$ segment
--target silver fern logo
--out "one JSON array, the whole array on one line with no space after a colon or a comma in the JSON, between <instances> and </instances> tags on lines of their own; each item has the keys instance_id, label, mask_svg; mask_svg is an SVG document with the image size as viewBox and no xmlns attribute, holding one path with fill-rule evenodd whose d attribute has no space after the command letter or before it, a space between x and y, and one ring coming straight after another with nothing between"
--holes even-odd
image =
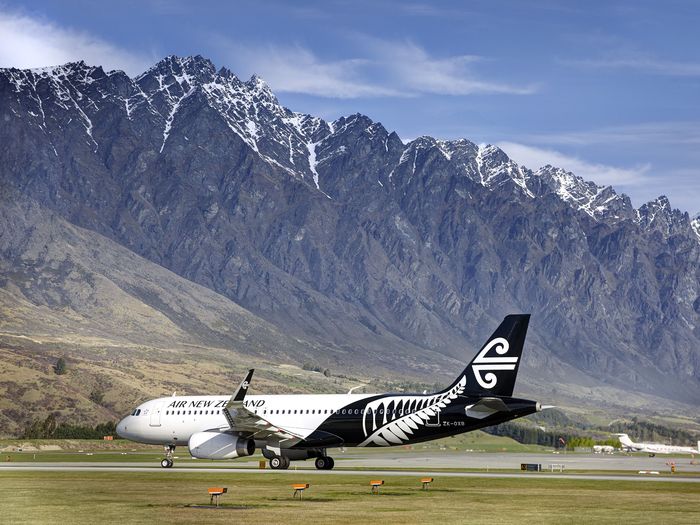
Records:
<instances>
[{"instance_id":1,"label":"silver fern logo","mask_svg":"<svg viewBox=\"0 0 700 525\"><path fill-rule=\"evenodd\" d=\"M472 369L479 385L486 389L490 389L497 385L497 376L492 371L509 370L514 370L519 357L505 357L509 349L509 344L507 340L499 337L492 340L481 350L473 362ZM494 348L498 356L487 357L487 354ZM483 377L482 372L487 372Z\"/></svg>"},{"instance_id":2,"label":"silver fern logo","mask_svg":"<svg viewBox=\"0 0 700 525\"><path fill-rule=\"evenodd\" d=\"M463 376L449 391L431 396L395 396L382 398L367 404L363 412L363 431L367 438L358 446L367 446L371 444L382 446L398 445L408 441L413 433L421 427L430 425L431 418L439 418L440 412L464 391L466 384L466 376Z\"/></svg>"}]
</instances>

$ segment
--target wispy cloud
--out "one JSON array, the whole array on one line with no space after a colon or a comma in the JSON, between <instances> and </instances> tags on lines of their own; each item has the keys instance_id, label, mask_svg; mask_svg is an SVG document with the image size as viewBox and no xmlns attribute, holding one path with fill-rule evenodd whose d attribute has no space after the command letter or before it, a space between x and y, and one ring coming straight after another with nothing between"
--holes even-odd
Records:
<instances>
[{"instance_id":1,"label":"wispy cloud","mask_svg":"<svg viewBox=\"0 0 700 525\"><path fill-rule=\"evenodd\" d=\"M625 186L636 186L645 184L650 180L647 174L651 168L648 164L624 168L591 162L550 149L540 148L513 142L500 142L495 144L518 163L534 170L548 164L565 169L587 180L593 181L600 185Z\"/></svg>"},{"instance_id":2,"label":"wispy cloud","mask_svg":"<svg viewBox=\"0 0 700 525\"><path fill-rule=\"evenodd\" d=\"M562 131L554 133L527 135L527 142L540 144L581 145L610 144L652 144L656 146L660 144L685 145L700 144L700 122L688 121L668 121L666 122L649 122L618 126L612 126L580 131Z\"/></svg>"},{"instance_id":3,"label":"wispy cloud","mask_svg":"<svg viewBox=\"0 0 700 525\"><path fill-rule=\"evenodd\" d=\"M426 17L437 17L442 18L460 16L465 16L470 12L462 8L455 8L446 4L411 2L400 2L392 7L409 16Z\"/></svg>"},{"instance_id":4,"label":"wispy cloud","mask_svg":"<svg viewBox=\"0 0 700 525\"><path fill-rule=\"evenodd\" d=\"M476 65L486 60L484 57L473 55L455 55L442 58L431 56L425 49L410 41L395 42L372 39L369 46L369 52L373 54L372 61L386 72L388 81L418 94L427 93L445 95L502 94L524 95L536 92L538 88L535 84L510 84L487 80L475 71Z\"/></svg>"},{"instance_id":5,"label":"wispy cloud","mask_svg":"<svg viewBox=\"0 0 700 525\"><path fill-rule=\"evenodd\" d=\"M593 69L625 70L636 71L641 73L668 76L687 77L693 77L700 76L700 62L688 62L658 59L658 57L646 56L638 54L610 56L601 58L566 60L561 60L560 62L567 65Z\"/></svg>"},{"instance_id":6,"label":"wispy cloud","mask_svg":"<svg viewBox=\"0 0 700 525\"><path fill-rule=\"evenodd\" d=\"M363 70L367 65L367 60L351 59L331 61L323 61L308 49L296 45L285 47L271 46L250 46L227 42L223 43L230 51L234 69L258 73L277 92L301 93L330 98L348 98L394 96L406 96L402 92L364 80Z\"/></svg>"},{"instance_id":7,"label":"wispy cloud","mask_svg":"<svg viewBox=\"0 0 700 525\"><path fill-rule=\"evenodd\" d=\"M0 11L0 67L31 68L62 64L70 61L85 60L87 63L104 66L108 69L120 69L132 75L142 72L153 62L153 58L123 49L89 33L69 28L61 27L49 21L39 19L18 13Z\"/></svg>"},{"instance_id":8,"label":"wispy cloud","mask_svg":"<svg viewBox=\"0 0 700 525\"><path fill-rule=\"evenodd\" d=\"M309 49L300 45L284 46L253 46L241 44L219 36L216 44L227 50L235 69L257 73L267 81L275 91L301 93L330 98L389 97L410 97L428 94L450 95L495 94L526 95L536 91L538 86L501 83L485 79L475 72L475 65L485 59L471 55L457 55L445 57L434 57L421 47L410 41L397 42L365 37L360 47L362 56L346 59L332 59L322 58Z\"/></svg>"}]
</instances>

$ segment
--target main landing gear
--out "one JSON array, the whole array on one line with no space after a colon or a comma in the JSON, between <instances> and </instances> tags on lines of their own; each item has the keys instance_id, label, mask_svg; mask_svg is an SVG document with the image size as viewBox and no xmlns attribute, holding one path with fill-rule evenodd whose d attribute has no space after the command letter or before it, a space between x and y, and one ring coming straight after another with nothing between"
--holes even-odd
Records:
<instances>
[{"instance_id":1,"label":"main landing gear","mask_svg":"<svg viewBox=\"0 0 700 525\"><path fill-rule=\"evenodd\" d=\"M175 449L175 445L164 445L165 458L161 460L161 467L166 468L171 468L174 463L173 458L173 454Z\"/></svg>"},{"instance_id":2,"label":"main landing gear","mask_svg":"<svg viewBox=\"0 0 700 525\"><path fill-rule=\"evenodd\" d=\"M320 470L329 470L333 469L334 465L334 461L332 457L326 456L323 456L316 458L315 463L316 468Z\"/></svg>"},{"instance_id":3,"label":"main landing gear","mask_svg":"<svg viewBox=\"0 0 700 525\"><path fill-rule=\"evenodd\" d=\"M270 468L278 470L285 470L289 468L291 462L289 458L282 456L275 456L270 459Z\"/></svg>"},{"instance_id":4,"label":"main landing gear","mask_svg":"<svg viewBox=\"0 0 700 525\"><path fill-rule=\"evenodd\" d=\"M326 455L326 449L286 449L283 455L278 455L277 450L273 451L266 448L262 448L262 452L264 456L269 462L270 468L276 470L284 470L288 469L292 460L299 461L315 458L315 465L318 470L331 470L334 466L334 459Z\"/></svg>"}]
</instances>

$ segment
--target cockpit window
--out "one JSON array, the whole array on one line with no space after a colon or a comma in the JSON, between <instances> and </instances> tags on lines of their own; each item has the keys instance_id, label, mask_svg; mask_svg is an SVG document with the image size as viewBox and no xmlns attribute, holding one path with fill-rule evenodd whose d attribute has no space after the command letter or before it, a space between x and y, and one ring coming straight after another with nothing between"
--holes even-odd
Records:
<instances>
[{"instance_id":1,"label":"cockpit window","mask_svg":"<svg viewBox=\"0 0 700 525\"><path fill-rule=\"evenodd\" d=\"M141 409L136 409L130 414L133 416L137 416L141 414Z\"/></svg>"}]
</instances>

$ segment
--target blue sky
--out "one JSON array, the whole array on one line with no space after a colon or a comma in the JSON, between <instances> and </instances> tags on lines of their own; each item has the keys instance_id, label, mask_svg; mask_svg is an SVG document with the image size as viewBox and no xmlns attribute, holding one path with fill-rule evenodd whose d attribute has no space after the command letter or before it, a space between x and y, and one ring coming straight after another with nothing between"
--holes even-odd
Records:
<instances>
[{"instance_id":1,"label":"blue sky","mask_svg":"<svg viewBox=\"0 0 700 525\"><path fill-rule=\"evenodd\" d=\"M436 2L362 1L287 2L146 0L103 3L85 0L0 2L0 67L36 67L80 59L137 74L165 55L201 54L245 79L255 72L266 80L285 106L331 119L357 112L367 114L407 140L424 134L445 138L465 137L476 142L499 144L513 159L534 169L548 162L602 184L610 184L631 196L636 206L665 193L673 205L692 214L700 210L700 3L688 0L557 2L553 0Z\"/></svg>"}]
</instances>

